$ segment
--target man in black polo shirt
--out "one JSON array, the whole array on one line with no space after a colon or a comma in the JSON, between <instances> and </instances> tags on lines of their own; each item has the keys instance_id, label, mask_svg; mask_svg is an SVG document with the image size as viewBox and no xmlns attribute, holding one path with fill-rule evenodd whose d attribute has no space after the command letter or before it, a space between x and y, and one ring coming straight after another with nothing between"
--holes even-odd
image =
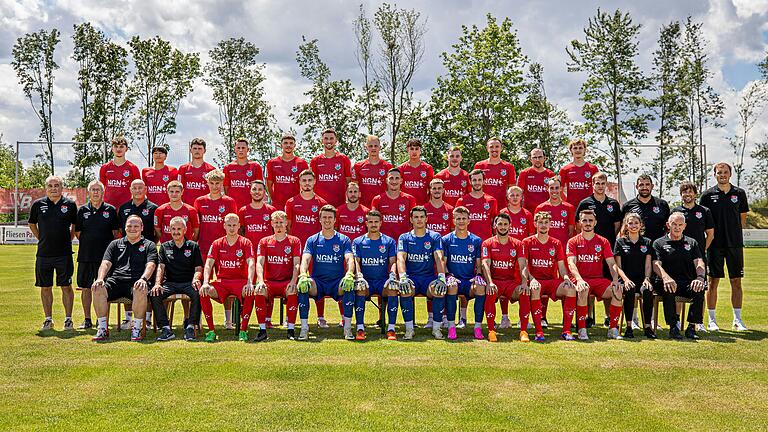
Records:
<instances>
[{"instance_id":1,"label":"man in black polo shirt","mask_svg":"<svg viewBox=\"0 0 768 432\"><path fill-rule=\"evenodd\" d=\"M146 186L143 180L137 179L131 183L130 190L132 198L131 200L121 205L118 212L119 213L121 229L123 230L123 235L125 235L125 224L129 216L136 215L141 218L144 226L142 233L145 239L155 241L154 218L154 213L158 206L150 201L146 197Z\"/></svg>"},{"instance_id":2,"label":"man in black polo shirt","mask_svg":"<svg viewBox=\"0 0 768 432\"><path fill-rule=\"evenodd\" d=\"M36 286L41 288L41 299L45 316L41 331L53 330L53 324L52 317L54 270L56 275L56 285L62 289L62 299L65 311L64 330L72 330L74 326L71 318L74 300L74 292L71 285L71 281L74 268L72 256L72 239L77 210L76 203L62 196L63 188L63 183L61 178L57 176L49 176L45 182L45 188L46 196L35 201L31 206L28 224L32 233L38 240L35 268Z\"/></svg>"},{"instance_id":3,"label":"man in black polo shirt","mask_svg":"<svg viewBox=\"0 0 768 432\"><path fill-rule=\"evenodd\" d=\"M157 341L166 341L174 338L175 336L170 327L164 300L174 294L185 294L191 299L191 319L185 326L184 339L190 341L196 339L193 324L200 322L200 300L198 291L201 286L201 281L203 274L203 264L202 257L198 244L185 238L187 224L183 217L177 216L170 221L170 227L172 239L161 244L159 250L159 264L154 286L149 293L152 306L158 325L162 329Z\"/></svg>"},{"instance_id":4,"label":"man in black polo shirt","mask_svg":"<svg viewBox=\"0 0 768 432\"><path fill-rule=\"evenodd\" d=\"M696 185L691 182L686 181L681 183L679 188L682 202L682 204L672 209L672 212L680 212L685 216L686 224L684 235L688 236L696 240L702 253L703 258L713 239L714 233L714 222L711 211L708 208L696 203L696 199L698 192Z\"/></svg>"},{"instance_id":5,"label":"man in black polo shirt","mask_svg":"<svg viewBox=\"0 0 768 432\"><path fill-rule=\"evenodd\" d=\"M675 297L679 296L693 299L688 314L688 326L684 333L686 337L692 339L699 339L695 329L696 324L701 324L703 320L703 312L704 292L706 288L704 263L699 246L693 238L684 235L685 225L685 217L682 213L676 212L671 214L668 223L669 234L654 241L653 246L655 254L653 264L654 272L661 279L663 287L661 291L663 300L665 320L670 327L670 337L674 339L683 339L677 326L677 318Z\"/></svg>"},{"instance_id":6,"label":"man in black polo shirt","mask_svg":"<svg viewBox=\"0 0 768 432\"><path fill-rule=\"evenodd\" d=\"M130 215L127 220L125 226L126 236L111 242L107 248L99 269L98 276L92 287L94 306L97 316L98 331L92 340L99 341L105 340L108 336L107 322L108 302L123 297L133 299L132 307L135 312L131 337L131 341L139 341L143 338L142 333L143 319L137 317L143 317L147 307L147 292L150 279L155 271L157 258L157 248L155 243L142 237L143 224L141 218L135 215Z\"/></svg>"},{"instance_id":7,"label":"man in black polo shirt","mask_svg":"<svg viewBox=\"0 0 768 432\"><path fill-rule=\"evenodd\" d=\"M621 208L621 220L628 213L633 212L639 214L643 221L645 227L644 236L649 238L652 242L660 237L664 236L666 224L670 214L670 209L668 203L664 200L660 198L652 196L653 186L653 182L650 176L646 174L642 174L637 178L636 183L637 197L627 201Z\"/></svg>"},{"instance_id":8,"label":"man in black polo shirt","mask_svg":"<svg viewBox=\"0 0 768 432\"><path fill-rule=\"evenodd\" d=\"M715 230L711 246L708 250L708 264L710 289L707 295L708 316L708 330L713 331L719 330L715 317L717 298L717 289L721 278L725 277L724 264L727 264L731 288L731 299L733 310L733 328L738 331L746 331L747 329L742 320L741 313L743 298L743 293L741 280L744 274L743 265L743 236L742 229L746 227L746 215L749 210L746 194L744 190L731 184L730 179L732 172L731 166L723 161L714 166L714 174L717 181L717 185L706 190L702 195L700 203L710 209L713 217Z\"/></svg>"},{"instance_id":9,"label":"man in black polo shirt","mask_svg":"<svg viewBox=\"0 0 768 432\"><path fill-rule=\"evenodd\" d=\"M103 201L105 187L99 180L94 180L88 186L89 202L78 209L75 228L75 235L79 240L77 278L77 285L81 293L81 298L85 319L80 329L88 329L92 327L91 314L92 295L91 287L98 274L98 270L107 247L112 240L120 236L120 227L115 207Z\"/></svg>"}]
</instances>

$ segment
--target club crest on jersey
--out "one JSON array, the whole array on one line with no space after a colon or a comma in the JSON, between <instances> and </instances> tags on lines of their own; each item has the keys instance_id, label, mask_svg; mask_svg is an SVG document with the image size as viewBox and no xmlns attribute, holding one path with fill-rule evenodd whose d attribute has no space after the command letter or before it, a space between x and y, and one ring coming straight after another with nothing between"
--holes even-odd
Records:
<instances>
[{"instance_id":1,"label":"club crest on jersey","mask_svg":"<svg viewBox=\"0 0 768 432\"><path fill-rule=\"evenodd\" d=\"M380 253L385 253L386 251L386 247L383 245L379 245L379 249L378 247Z\"/></svg>"},{"instance_id":2,"label":"club crest on jersey","mask_svg":"<svg viewBox=\"0 0 768 432\"><path fill-rule=\"evenodd\" d=\"M488 253L487 247L483 247L482 249L482 253L483 255L487 255Z\"/></svg>"},{"instance_id":3,"label":"club crest on jersey","mask_svg":"<svg viewBox=\"0 0 768 432\"><path fill-rule=\"evenodd\" d=\"M430 242L426 242L424 243L424 247L426 250L430 250L431 248L431 244Z\"/></svg>"},{"instance_id":4,"label":"club crest on jersey","mask_svg":"<svg viewBox=\"0 0 768 432\"><path fill-rule=\"evenodd\" d=\"M286 246L284 249L285 254L290 254L292 249L291 250L291 246Z\"/></svg>"},{"instance_id":5,"label":"club crest on jersey","mask_svg":"<svg viewBox=\"0 0 768 432\"><path fill-rule=\"evenodd\" d=\"M146 209L143 209L141 213L142 213L143 216L148 216L149 212L149 210L145 208Z\"/></svg>"},{"instance_id":6,"label":"club crest on jersey","mask_svg":"<svg viewBox=\"0 0 768 432\"><path fill-rule=\"evenodd\" d=\"M425 171L421 171L420 173L420 177L423 178L425 178L427 174Z\"/></svg>"},{"instance_id":7,"label":"club crest on jersey","mask_svg":"<svg viewBox=\"0 0 768 432\"><path fill-rule=\"evenodd\" d=\"M238 257L242 257L243 255L243 251L241 249L237 249L235 253L236 256Z\"/></svg>"},{"instance_id":8,"label":"club crest on jersey","mask_svg":"<svg viewBox=\"0 0 768 432\"><path fill-rule=\"evenodd\" d=\"M640 250L642 253L646 253L648 249L646 245L642 245L640 246Z\"/></svg>"},{"instance_id":9,"label":"club crest on jersey","mask_svg":"<svg viewBox=\"0 0 768 432\"><path fill-rule=\"evenodd\" d=\"M483 207L485 210L489 210L490 208L490 204L486 202L487 203L484 203Z\"/></svg>"},{"instance_id":10,"label":"club crest on jersey","mask_svg":"<svg viewBox=\"0 0 768 432\"><path fill-rule=\"evenodd\" d=\"M270 215L268 214L264 214L263 217L263 219L265 222L270 220Z\"/></svg>"},{"instance_id":11,"label":"club crest on jersey","mask_svg":"<svg viewBox=\"0 0 768 432\"><path fill-rule=\"evenodd\" d=\"M91 213L84 213L83 215L84 219L88 220L87 219L89 218L90 214Z\"/></svg>"},{"instance_id":12,"label":"club crest on jersey","mask_svg":"<svg viewBox=\"0 0 768 432\"><path fill-rule=\"evenodd\" d=\"M445 212L442 216L443 221L444 220L448 220L449 219L449 215L446 213Z\"/></svg>"},{"instance_id":13,"label":"club crest on jersey","mask_svg":"<svg viewBox=\"0 0 768 432\"><path fill-rule=\"evenodd\" d=\"M609 212L613 212L613 206L610 204L609 203L606 207L606 210Z\"/></svg>"},{"instance_id":14,"label":"club crest on jersey","mask_svg":"<svg viewBox=\"0 0 768 432\"><path fill-rule=\"evenodd\" d=\"M586 173L585 171L585 178L587 178L587 179L591 177L591 172L587 171Z\"/></svg>"},{"instance_id":15,"label":"club crest on jersey","mask_svg":"<svg viewBox=\"0 0 768 432\"><path fill-rule=\"evenodd\" d=\"M461 187L464 188L467 186L467 182L466 180L462 180L461 183Z\"/></svg>"},{"instance_id":16,"label":"club crest on jersey","mask_svg":"<svg viewBox=\"0 0 768 432\"><path fill-rule=\"evenodd\" d=\"M247 170L246 172L246 176L250 178L253 174L252 170Z\"/></svg>"},{"instance_id":17,"label":"club crest on jersey","mask_svg":"<svg viewBox=\"0 0 768 432\"><path fill-rule=\"evenodd\" d=\"M549 250L549 254L550 256L554 256L555 254L555 250L554 248L550 248Z\"/></svg>"},{"instance_id":18,"label":"club crest on jersey","mask_svg":"<svg viewBox=\"0 0 768 432\"><path fill-rule=\"evenodd\" d=\"M128 176L129 178L130 172L128 170L124 170L126 171L123 171L123 176L127 178Z\"/></svg>"},{"instance_id":19,"label":"club crest on jersey","mask_svg":"<svg viewBox=\"0 0 768 432\"><path fill-rule=\"evenodd\" d=\"M340 171L341 169L341 165L342 164L338 163L336 164L335 165L335 170Z\"/></svg>"},{"instance_id":20,"label":"club crest on jersey","mask_svg":"<svg viewBox=\"0 0 768 432\"><path fill-rule=\"evenodd\" d=\"M517 250L513 248L513 249L510 250L510 254L512 257L516 257L517 253Z\"/></svg>"},{"instance_id":21,"label":"club crest on jersey","mask_svg":"<svg viewBox=\"0 0 768 432\"><path fill-rule=\"evenodd\" d=\"M507 173L506 169L502 169L500 172L501 176L503 177L507 175Z\"/></svg>"},{"instance_id":22,"label":"club crest on jersey","mask_svg":"<svg viewBox=\"0 0 768 432\"><path fill-rule=\"evenodd\" d=\"M334 252L339 252L340 250L340 245L336 244L334 244L332 248Z\"/></svg>"},{"instance_id":23,"label":"club crest on jersey","mask_svg":"<svg viewBox=\"0 0 768 432\"><path fill-rule=\"evenodd\" d=\"M701 219L703 216L701 212L695 212L695 217L699 219Z\"/></svg>"},{"instance_id":24,"label":"club crest on jersey","mask_svg":"<svg viewBox=\"0 0 768 432\"><path fill-rule=\"evenodd\" d=\"M68 211L68 207L64 206L62 206L61 209L61 213L67 213Z\"/></svg>"},{"instance_id":25,"label":"club crest on jersey","mask_svg":"<svg viewBox=\"0 0 768 432\"><path fill-rule=\"evenodd\" d=\"M190 257L192 253L191 250L187 249L185 249L183 253L185 257Z\"/></svg>"},{"instance_id":26,"label":"club crest on jersey","mask_svg":"<svg viewBox=\"0 0 768 432\"><path fill-rule=\"evenodd\" d=\"M404 212L406 207L405 206L404 204L400 204L399 206L399 210L402 212Z\"/></svg>"},{"instance_id":27,"label":"club crest on jersey","mask_svg":"<svg viewBox=\"0 0 768 432\"><path fill-rule=\"evenodd\" d=\"M527 218L523 217L521 218L520 219L520 223L523 225L527 224Z\"/></svg>"},{"instance_id":28,"label":"club crest on jersey","mask_svg":"<svg viewBox=\"0 0 768 432\"><path fill-rule=\"evenodd\" d=\"M658 206L654 206L652 209L653 212L657 214L660 212L660 208Z\"/></svg>"},{"instance_id":29,"label":"club crest on jersey","mask_svg":"<svg viewBox=\"0 0 768 432\"><path fill-rule=\"evenodd\" d=\"M109 212L105 211L101 213L103 218L108 219L109 217Z\"/></svg>"},{"instance_id":30,"label":"club crest on jersey","mask_svg":"<svg viewBox=\"0 0 768 432\"><path fill-rule=\"evenodd\" d=\"M219 213L224 213L225 209L226 210L224 205L220 205L218 211L219 209Z\"/></svg>"},{"instance_id":31,"label":"club crest on jersey","mask_svg":"<svg viewBox=\"0 0 768 432\"><path fill-rule=\"evenodd\" d=\"M733 203L737 203L738 201L738 197L735 195L734 195L730 197L731 202Z\"/></svg>"},{"instance_id":32,"label":"club crest on jersey","mask_svg":"<svg viewBox=\"0 0 768 432\"><path fill-rule=\"evenodd\" d=\"M296 171L297 173L297 168L296 166L292 166L291 168L291 172L295 173Z\"/></svg>"},{"instance_id":33,"label":"club crest on jersey","mask_svg":"<svg viewBox=\"0 0 768 432\"><path fill-rule=\"evenodd\" d=\"M468 252L472 253L474 250L474 245L471 245L471 244L467 246L467 248Z\"/></svg>"},{"instance_id":34,"label":"club crest on jersey","mask_svg":"<svg viewBox=\"0 0 768 432\"><path fill-rule=\"evenodd\" d=\"M686 251L690 251L691 249L691 245L688 243L686 243L684 244L684 248Z\"/></svg>"},{"instance_id":35,"label":"club crest on jersey","mask_svg":"<svg viewBox=\"0 0 768 432\"><path fill-rule=\"evenodd\" d=\"M169 176L167 175L163 175L162 178L164 182L168 182L169 180Z\"/></svg>"},{"instance_id":36,"label":"club crest on jersey","mask_svg":"<svg viewBox=\"0 0 768 432\"><path fill-rule=\"evenodd\" d=\"M313 213L318 211L318 207L317 205L313 205L311 208L311 210Z\"/></svg>"},{"instance_id":37,"label":"club crest on jersey","mask_svg":"<svg viewBox=\"0 0 768 432\"><path fill-rule=\"evenodd\" d=\"M561 212L561 216L563 217L567 217L567 212L566 210L562 210Z\"/></svg>"},{"instance_id":38,"label":"club crest on jersey","mask_svg":"<svg viewBox=\"0 0 768 432\"><path fill-rule=\"evenodd\" d=\"M145 245L143 244L139 246L138 249L140 252L144 252L145 250Z\"/></svg>"},{"instance_id":39,"label":"club crest on jersey","mask_svg":"<svg viewBox=\"0 0 768 432\"><path fill-rule=\"evenodd\" d=\"M358 223L363 223L364 221L364 217L362 216L358 216L357 219Z\"/></svg>"},{"instance_id":40,"label":"club crest on jersey","mask_svg":"<svg viewBox=\"0 0 768 432\"><path fill-rule=\"evenodd\" d=\"M600 245L595 245L595 251L597 252L601 252L602 248Z\"/></svg>"},{"instance_id":41,"label":"club crest on jersey","mask_svg":"<svg viewBox=\"0 0 768 432\"><path fill-rule=\"evenodd\" d=\"M379 171L379 175L382 176L384 176L386 173L384 169L380 169Z\"/></svg>"}]
</instances>

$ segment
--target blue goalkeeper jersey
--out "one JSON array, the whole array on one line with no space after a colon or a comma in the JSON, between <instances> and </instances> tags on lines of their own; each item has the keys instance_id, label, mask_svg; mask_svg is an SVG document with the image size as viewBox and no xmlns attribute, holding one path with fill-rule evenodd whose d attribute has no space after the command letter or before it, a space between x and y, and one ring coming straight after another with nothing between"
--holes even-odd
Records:
<instances>
[{"instance_id":1,"label":"blue goalkeeper jersey","mask_svg":"<svg viewBox=\"0 0 768 432\"><path fill-rule=\"evenodd\" d=\"M412 231L403 234L399 237L398 244L398 252L403 252L407 253L406 264L406 271L409 276L435 276L435 265L434 252L443 249L440 234L427 229L426 235L419 237L414 235Z\"/></svg>"},{"instance_id":2,"label":"blue goalkeeper jersey","mask_svg":"<svg viewBox=\"0 0 768 432\"><path fill-rule=\"evenodd\" d=\"M355 257L360 259L361 269L363 276L366 280L386 280L389 276L389 259L397 256L397 248L394 239L382 233L380 238L376 240L371 239L365 234L356 238L352 244L352 250Z\"/></svg>"},{"instance_id":3,"label":"blue goalkeeper jersey","mask_svg":"<svg viewBox=\"0 0 768 432\"><path fill-rule=\"evenodd\" d=\"M345 254L352 253L350 240L346 235L336 232L333 237L327 239L319 232L309 237L306 242L304 250L304 254L309 254L312 258L312 278L324 281L332 281L343 277L345 272Z\"/></svg>"},{"instance_id":4,"label":"blue goalkeeper jersey","mask_svg":"<svg viewBox=\"0 0 768 432\"><path fill-rule=\"evenodd\" d=\"M443 252L446 259L447 272L457 278L463 280L468 280L475 276L475 266L476 260L481 258L481 250L482 240L475 234L469 233L467 237L463 239L456 236L454 231L442 237L442 242Z\"/></svg>"}]
</instances>

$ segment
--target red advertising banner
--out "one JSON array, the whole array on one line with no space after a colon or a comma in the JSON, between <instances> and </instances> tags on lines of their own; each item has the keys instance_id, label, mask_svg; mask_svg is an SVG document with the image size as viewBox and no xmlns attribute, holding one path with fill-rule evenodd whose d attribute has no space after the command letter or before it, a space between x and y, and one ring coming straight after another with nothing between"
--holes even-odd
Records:
<instances>
[{"instance_id":1,"label":"red advertising banner","mask_svg":"<svg viewBox=\"0 0 768 432\"><path fill-rule=\"evenodd\" d=\"M18 189L18 200L14 199L15 190L11 189L0 189L0 214L13 214L15 202L19 202L19 213L28 213L33 202L37 199L45 196L45 190L41 188L34 189ZM73 189L63 189L64 196L75 201L79 207L87 202L87 193L86 188L77 188Z\"/></svg>"}]
</instances>

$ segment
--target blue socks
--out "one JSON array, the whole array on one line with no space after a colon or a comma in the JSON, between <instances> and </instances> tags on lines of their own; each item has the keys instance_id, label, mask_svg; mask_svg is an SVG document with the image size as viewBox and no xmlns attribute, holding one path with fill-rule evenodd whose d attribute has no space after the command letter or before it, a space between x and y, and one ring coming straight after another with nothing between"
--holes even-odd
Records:
<instances>
[{"instance_id":1,"label":"blue socks","mask_svg":"<svg viewBox=\"0 0 768 432\"><path fill-rule=\"evenodd\" d=\"M300 319L308 319L309 311L309 293L298 293L299 313Z\"/></svg>"},{"instance_id":2,"label":"blue socks","mask_svg":"<svg viewBox=\"0 0 768 432\"><path fill-rule=\"evenodd\" d=\"M414 307L414 297L400 297L400 305L402 312L403 319L406 323L414 321L415 312Z\"/></svg>"},{"instance_id":3,"label":"blue socks","mask_svg":"<svg viewBox=\"0 0 768 432\"><path fill-rule=\"evenodd\" d=\"M474 313L475 323L482 323L484 316L485 295L477 295L474 299Z\"/></svg>"},{"instance_id":4,"label":"blue socks","mask_svg":"<svg viewBox=\"0 0 768 432\"><path fill-rule=\"evenodd\" d=\"M388 324L394 326L396 322L397 316L398 306L398 302L399 296L387 296L387 306Z\"/></svg>"},{"instance_id":5,"label":"blue socks","mask_svg":"<svg viewBox=\"0 0 768 432\"><path fill-rule=\"evenodd\" d=\"M355 294L353 290L348 292L344 292L342 297L343 311L344 318L352 320L353 313L355 302Z\"/></svg>"},{"instance_id":6,"label":"blue socks","mask_svg":"<svg viewBox=\"0 0 768 432\"><path fill-rule=\"evenodd\" d=\"M451 322L455 322L456 318L457 306L457 295L455 294L453 295L447 294L445 298L446 304L446 308L447 320Z\"/></svg>"},{"instance_id":7,"label":"blue socks","mask_svg":"<svg viewBox=\"0 0 768 432\"><path fill-rule=\"evenodd\" d=\"M443 319L443 310L445 306L446 298L444 297L433 297L432 301L433 305L433 322L439 326Z\"/></svg>"},{"instance_id":8,"label":"blue socks","mask_svg":"<svg viewBox=\"0 0 768 432\"><path fill-rule=\"evenodd\" d=\"M357 295L356 294L354 303L355 309L356 325L363 325L364 323L365 308L366 300L365 296Z\"/></svg>"}]
</instances>

